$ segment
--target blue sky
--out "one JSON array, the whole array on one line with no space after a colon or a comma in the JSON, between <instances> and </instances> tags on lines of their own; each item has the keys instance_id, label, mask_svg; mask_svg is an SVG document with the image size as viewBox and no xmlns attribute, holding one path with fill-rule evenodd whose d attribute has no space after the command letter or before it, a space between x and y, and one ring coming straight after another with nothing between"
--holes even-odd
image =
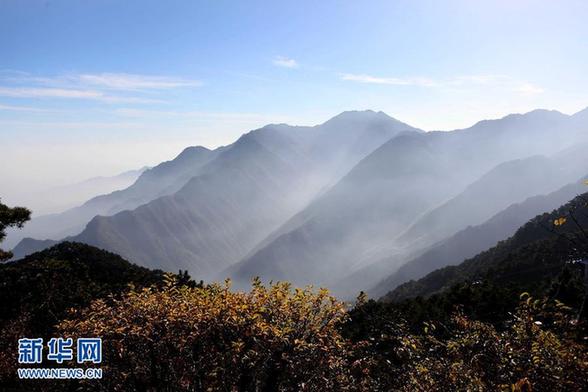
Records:
<instances>
[{"instance_id":1,"label":"blue sky","mask_svg":"<svg viewBox=\"0 0 588 392\"><path fill-rule=\"evenodd\" d=\"M60 184L153 164L174 157L184 146L200 144L211 147L229 143L245 131L273 122L313 125L347 109L380 109L392 116L426 130L464 128L479 120L540 108L557 109L569 114L588 107L588 1L234 1L107 1L29 1L5 0L0 3L0 144L7 146L0 158L0 177L8 195L53 183Z\"/></svg>"}]
</instances>

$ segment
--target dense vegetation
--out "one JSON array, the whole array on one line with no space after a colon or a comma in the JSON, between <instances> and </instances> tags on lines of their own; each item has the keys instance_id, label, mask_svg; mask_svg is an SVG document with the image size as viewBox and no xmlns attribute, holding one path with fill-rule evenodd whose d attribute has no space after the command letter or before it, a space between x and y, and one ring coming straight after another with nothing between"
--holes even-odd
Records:
<instances>
[{"instance_id":1,"label":"dense vegetation","mask_svg":"<svg viewBox=\"0 0 588 392\"><path fill-rule=\"evenodd\" d=\"M586 322L576 319L576 310L555 299L535 299L526 294L514 296L519 305L512 314L504 313L500 306L491 309L505 321L499 326L478 320L473 313L455 306L470 294L491 301L493 288L474 285L467 292L464 286L454 288L463 296L447 297L447 314L431 312L425 322L417 321L418 307L381 303L360 298L351 311L324 290L292 289L286 282L264 287L256 281L249 292L231 292L229 285L197 285L184 274L171 275L130 265L115 255L85 245L65 243L19 262L2 266L4 277L23 277L18 279L3 278L2 288L11 285L4 293L17 303L3 321L0 337L3 348L1 388L13 387L17 390L101 390L136 391L159 390L206 391L359 391L537 390L580 391L587 388L588 356ZM27 330L42 336L100 336L104 339L103 379L99 381L18 381L14 378L16 342ZM29 294L29 287L41 287L21 303L16 299ZM420 301L432 310L436 304L432 297ZM45 316L55 312L55 319Z\"/></svg>"},{"instance_id":2,"label":"dense vegetation","mask_svg":"<svg viewBox=\"0 0 588 392\"><path fill-rule=\"evenodd\" d=\"M583 265L565 262L583 256L588 239L583 231L587 205L580 197L556 212L536 218L505 243L521 246L500 247L451 270L435 294L391 302L367 300L362 294L353 306L341 303L324 290L295 289L285 282L264 286L257 280L248 292L231 291L229 284L198 285L185 273L174 275L135 266L114 254L86 245L65 242L16 262L0 266L0 390L45 391L81 390L118 391L449 391L588 391L588 330L585 316L578 312L585 297ZM104 343L102 368L105 374L102 380L17 381L16 341L24 336L102 337ZM537 238L538 228L547 234Z\"/></svg>"},{"instance_id":3,"label":"dense vegetation","mask_svg":"<svg viewBox=\"0 0 588 392\"><path fill-rule=\"evenodd\" d=\"M382 298L386 301L398 302L404 299L435 294L463 283L476 283L503 290L528 291L537 295L545 295L552 289L553 278L559 275L568 280L570 270L581 268L581 266L573 266L571 262L588 257L588 237L584 228L588 227L588 193L577 197L555 211L537 216L519 229L511 238L500 242L492 248L458 265L445 267L432 272L421 279L403 284ZM559 292L566 302L577 302L580 298L566 297L564 292Z\"/></svg>"},{"instance_id":4,"label":"dense vegetation","mask_svg":"<svg viewBox=\"0 0 588 392\"><path fill-rule=\"evenodd\" d=\"M186 287L169 280L165 288L133 291L114 301L96 300L89 308L74 312L58 326L58 334L68 336L102 336L106 343L103 366L107 377L99 381L60 383L51 384L53 389L141 391L150 390L211 391L417 391L489 390L528 391L532 390L582 391L587 389L588 354L586 350L586 329L576 322L574 312L561 302L535 299L525 293L518 298L522 301L504 329L498 330L490 324L474 320L455 310L447 323L434 320L419 325L421 331L413 331L400 312L395 315L369 312L373 302L361 303L349 314L342 304L322 290L292 290L288 284L279 283L267 288L256 282L249 293L231 292L228 286Z\"/></svg>"},{"instance_id":5,"label":"dense vegetation","mask_svg":"<svg viewBox=\"0 0 588 392\"><path fill-rule=\"evenodd\" d=\"M194 289L172 285L162 291L146 289L139 292L133 292L109 306L103 301L97 301L88 309L73 315L73 319L60 324L61 332L69 336L101 336L110 343L105 353L104 368L109 376L102 381L105 390L157 390L165 386L177 390L215 391L342 390L347 386L345 357L346 345L336 328L338 323L345 318L345 309L325 291L293 290L284 282L267 288L257 283L249 293L236 293L229 290L229 286L214 285Z\"/></svg>"},{"instance_id":6,"label":"dense vegetation","mask_svg":"<svg viewBox=\"0 0 588 392\"><path fill-rule=\"evenodd\" d=\"M83 308L96 299L115 297L130 289L140 289L144 287L162 287L164 280L164 273L157 270L153 271L130 263L119 256L84 244L65 242L43 251L36 253L16 262L0 264L0 342L0 379L7 380L13 378L17 364L15 346L18 339L31 336L49 338L55 333L54 326L67 315L71 308ZM184 272L176 277L184 284L196 286Z\"/></svg>"}]
</instances>

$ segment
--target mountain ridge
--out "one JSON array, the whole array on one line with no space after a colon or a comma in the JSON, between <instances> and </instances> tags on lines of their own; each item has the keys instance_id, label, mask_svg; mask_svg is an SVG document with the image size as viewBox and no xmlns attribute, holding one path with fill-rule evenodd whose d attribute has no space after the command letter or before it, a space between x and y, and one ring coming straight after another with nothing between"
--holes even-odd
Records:
<instances>
[{"instance_id":1,"label":"mountain ridge","mask_svg":"<svg viewBox=\"0 0 588 392\"><path fill-rule=\"evenodd\" d=\"M277 224L293 215L327 183L338 177L357 161L392 135L414 129L383 114L369 112L361 114L360 125L343 129L327 122L314 127L296 127L271 125L246 133L199 169L201 173L191 179L179 190L169 197L158 198L130 211L124 211L108 217L95 217L81 234L68 238L119 252L125 257L152 267L151 259L166 260L173 253L174 269L180 267L206 275L208 271L233 260L235 253L244 253L261 240L256 233L258 226L251 223L256 220L260 227L265 227L263 237L275 229ZM136 233L123 234L125 224L131 225L147 224L146 219L159 224L148 223L151 232L162 235L140 244ZM201 241L198 237L206 234L208 229L197 229L197 221L215 232L227 234L225 239L211 239L197 248L185 245L191 241ZM247 207L259 211L256 217L242 211L240 206L245 199L251 201ZM149 246L158 243L162 246L165 241L172 241L176 244L171 248L167 245L157 251ZM241 155L245 157L238 168L231 166L229 156L239 159ZM204 250L211 244L218 247L218 254L213 255ZM336 131L344 131L346 137L335 139L331 136ZM215 195L210 192L212 182L221 187ZM249 222L250 228L234 231L235 227L241 227L244 222ZM365 139L365 143L357 148L355 141L359 138ZM183 230L197 234L189 240ZM236 220L230 215L239 216L244 214L249 218ZM203 196L198 200L190 198L197 192ZM153 237L144 230L140 230L145 238ZM207 253L207 261L195 254ZM146 212L149 205L153 205L154 211ZM344 117L354 116L354 113L343 113ZM175 222L169 222L169 216L175 216ZM200 212L195 211L195 205L200 205ZM127 242L134 237L133 247ZM268 214L281 217L274 220ZM280 160L291 168L285 169ZM260 204L260 200L265 200L264 208ZM203 270L199 269L203 263L207 265ZM251 236L253 240L240 241ZM221 220L232 224L222 225ZM248 153L250 149L255 150L255 154ZM238 184L243 188L237 189L234 184ZM210 211L217 211L215 218ZM231 176L232 186L227 178ZM237 195L242 199L231 198ZM194 264L195 257L200 261ZM184 222L180 228L178 222Z\"/></svg>"},{"instance_id":2,"label":"mountain ridge","mask_svg":"<svg viewBox=\"0 0 588 392\"><path fill-rule=\"evenodd\" d=\"M520 115L507 116L502 119L480 122L469 128L452 132L431 132L420 134L399 135L385 143L362 160L334 186L279 229L262 246L225 272L239 284L244 285L254 276L258 275L268 280L292 280L298 285L313 284L335 285L342 272L347 274L400 251L400 245L389 241L411 224L414 217L458 194L460 190L495 166L511 159L519 159L568 147L573 140L562 135L575 135L587 125L579 127L569 121L571 117L558 112L540 110ZM519 200L512 200L503 207Z\"/></svg>"},{"instance_id":3,"label":"mountain ridge","mask_svg":"<svg viewBox=\"0 0 588 392\"><path fill-rule=\"evenodd\" d=\"M449 237L433 245L420 255L409 261L392 274L367 291L373 297L377 298L382 296L404 282L422 277L434 270L450 265L455 265L478 254L513 235L517 229L536 216L546 211L551 211L567 202L582 192L586 188L582 180L568 185L548 194L530 197L522 202L513 204L496 214L481 225L469 226Z\"/></svg>"},{"instance_id":4,"label":"mountain ridge","mask_svg":"<svg viewBox=\"0 0 588 392\"><path fill-rule=\"evenodd\" d=\"M381 300L394 302L421 296L427 296L438 293L451 286L466 281L473 281L484 276L489 277L496 281L500 281L500 274L510 274L513 268L522 268L526 271L539 270L560 270L564 264L575 257L581 257L573 252L580 252L586 256L587 249L576 249L566 236L579 230L574 223L565 224L560 227L554 226L553 222L561 217L567 217L573 210L580 226L585 228L588 223L588 215L585 214L587 205L588 192L574 198L565 204L548 212L538 214L516 230L514 234L506 240L500 241L494 246L456 265L450 265L434 270L418 280L412 280L402 284L382 297ZM527 278L529 285L540 285L542 282L533 282ZM513 275L511 279L522 279L520 269L517 277ZM583 213L577 215L578 210Z\"/></svg>"}]
</instances>

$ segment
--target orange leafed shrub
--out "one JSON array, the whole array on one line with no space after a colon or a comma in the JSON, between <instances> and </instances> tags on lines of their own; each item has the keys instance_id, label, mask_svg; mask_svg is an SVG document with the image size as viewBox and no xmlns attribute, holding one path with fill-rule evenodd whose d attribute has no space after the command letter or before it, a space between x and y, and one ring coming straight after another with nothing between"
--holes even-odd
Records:
<instances>
[{"instance_id":1,"label":"orange leafed shrub","mask_svg":"<svg viewBox=\"0 0 588 392\"><path fill-rule=\"evenodd\" d=\"M359 340L342 337L342 326L353 321L343 305L324 290L292 289L288 283L279 283L266 287L255 281L251 291L244 293L231 292L228 284L203 287L186 287L171 282L163 289L146 289L130 292L121 297L94 301L89 308L74 313L58 326L60 336L72 337L102 337L104 378L73 386L91 390L136 391L371 391L584 391L587 387L588 358L583 331L574 321L567 307L557 301L537 300L523 294L520 306L503 330L456 312L449 322L428 321L417 334L399 317L382 313L383 320L363 323ZM363 300L357 309L370 305ZM360 317L357 310L350 314Z\"/></svg>"},{"instance_id":2,"label":"orange leafed shrub","mask_svg":"<svg viewBox=\"0 0 588 392\"><path fill-rule=\"evenodd\" d=\"M241 390L252 391L345 390L348 381L345 375L345 345L335 326L345 318L344 307L324 290L293 289L286 283L278 283L267 288L256 282L249 293L230 292L228 284L196 288L170 286L160 291L149 289L130 293L109 305L100 299L59 326L66 336L98 336L103 338L103 388L109 390L180 390L225 391Z\"/></svg>"}]
</instances>

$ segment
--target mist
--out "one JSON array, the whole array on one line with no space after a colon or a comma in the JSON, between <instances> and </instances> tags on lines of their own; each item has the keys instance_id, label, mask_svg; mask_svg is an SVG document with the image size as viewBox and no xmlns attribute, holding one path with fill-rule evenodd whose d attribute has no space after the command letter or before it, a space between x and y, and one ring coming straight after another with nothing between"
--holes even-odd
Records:
<instances>
[{"instance_id":1,"label":"mist","mask_svg":"<svg viewBox=\"0 0 588 392\"><path fill-rule=\"evenodd\" d=\"M310 126L269 125L245 134L232 144L212 150L202 147L190 147L174 158L145 171L127 188L92 198L79 206L57 214L35 218L23 231L9 233L16 257L20 257L64 239L79 241L115 252L141 265L170 271L187 270L198 279L211 280L233 279L236 290L248 287L252 278L258 276L267 281L287 280L299 285L326 286L345 299L362 290L374 289L403 266L466 228L482 224L512 205L533 197L550 193L578 180L588 169L588 160L581 145L587 142L588 117L584 111L571 116L555 111L538 110L529 113L510 115L498 120L481 121L470 128L445 132L425 132L376 111L345 112L320 125ZM21 239L31 237L41 241Z\"/></svg>"}]
</instances>

